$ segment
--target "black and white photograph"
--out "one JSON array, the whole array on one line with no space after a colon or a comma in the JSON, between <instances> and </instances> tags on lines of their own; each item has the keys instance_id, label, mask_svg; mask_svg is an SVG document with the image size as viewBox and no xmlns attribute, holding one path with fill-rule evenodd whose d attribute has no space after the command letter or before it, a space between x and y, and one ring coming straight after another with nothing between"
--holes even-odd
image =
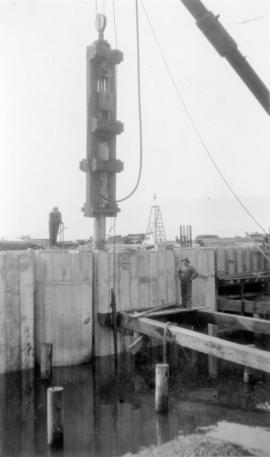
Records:
<instances>
[{"instance_id":1,"label":"black and white photograph","mask_svg":"<svg viewBox=\"0 0 270 457\"><path fill-rule=\"evenodd\" d=\"M266 457L270 455L270 41L270 0L0 0L0 453L0 457Z\"/></svg>"}]
</instances>

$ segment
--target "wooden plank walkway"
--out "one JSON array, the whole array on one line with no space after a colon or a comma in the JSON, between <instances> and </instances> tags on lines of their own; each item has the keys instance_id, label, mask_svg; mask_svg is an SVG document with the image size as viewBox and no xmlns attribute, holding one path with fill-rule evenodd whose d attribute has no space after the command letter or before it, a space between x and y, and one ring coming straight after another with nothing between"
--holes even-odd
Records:
<instances>
[{"instance_id":1,"label":"wooden plank walkway","mask_svg":"<svg viewBox=\"0 0 270 457\"><path fill-rule=\"evenodd\" d=\"M199 321L205 324L225 325L229 326L233 329L240 329L259 334L263 333L270 336L270 320L258 318L219 312L216 312L203 307L183 308L175 306L156 310L154 309L146 310L143 312L130 312L129 316L133 318L150 317L161 318L168 317L168 320L174 316L178 319L188 314L194 321Z\"/></svg>"}]
</instances>

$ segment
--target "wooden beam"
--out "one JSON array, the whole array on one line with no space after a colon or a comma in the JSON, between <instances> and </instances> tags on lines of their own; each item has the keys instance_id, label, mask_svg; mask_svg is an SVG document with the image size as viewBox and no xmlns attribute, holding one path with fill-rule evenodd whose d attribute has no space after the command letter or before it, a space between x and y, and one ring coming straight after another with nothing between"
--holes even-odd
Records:
<instances>
[{"instance_id":1,"label":"wooden beam","mask_svg":"<svg viewBox=\"0 0 270 457\"><path fill-rule=\"evenodd\" d=\"M246 346L190 330L179 327L174 325L170 325L168 331L168 341L175 342L180 346L188 348L245 366L247 366L270 373L270 353L266 351ZM157 320L146 318L132 318L126 313L119 313L119 323L121 327L152 337L163 340L163 335L166 324Z\"/></svg>"},{"instance_id":2,"label":"wooden beam","mask_svg":"<svg viewBox=\"0 0 270 457\"><path fill-rule=\"evenodd\" d=\"M151 315L155 312L161 311L165 311L166 313L166 309L174 307L173 309L177 309L174 303L169 303L171 304L164 305L157 307L153 307L145 310L137 311L133 311L132 314L133 317L144 317L150 315Z\"/></svg>"},{"instance_id":3,"label":"wooden beam","mask_svg":"<svg viewBox=\"0 0 270 457\"><path fill-rule=\"evenodd\" d=\"M191 314L195 312L196 310L203 309L203 307L185 308L180 308L180 306L169 309L161 309L156 311L152 310L146 313L130 313L131 317L136 317L134 318L143 317L150 317L176 316L183 314L181 313L187 314Z\"/></svg>"},{"instance_id":4,"label":"wooden beam","mask_svg":"<svg viewBox=\"0 0 270 457\"><path fill-rule=\"evenodd\" d=\"M270 315L270 302L264 301L258 300L260 301L254 301L243 299L244 300L238 299L239 300L230 299L223 297L217 297L217 307L219 311L225 311L239 313L244 312L250 314L258 313L259 314L266 314Z\"/></svg>"},{"instance_id":5,"label":"wooden beam","mask_svg":"<svg viewBox=\"0 0 270 457\"><path fill-rule=\"evenodd\" d=\"M223 324L229 326L233 329L233 328L237 328L248 331L256 333L262 333L270 335L270 321L262 319L247 317L239 315L227 314L220 312L215 312L205 309L199 310L196 313L199 319L212 324Z\"/></svg>"}]
</instances>

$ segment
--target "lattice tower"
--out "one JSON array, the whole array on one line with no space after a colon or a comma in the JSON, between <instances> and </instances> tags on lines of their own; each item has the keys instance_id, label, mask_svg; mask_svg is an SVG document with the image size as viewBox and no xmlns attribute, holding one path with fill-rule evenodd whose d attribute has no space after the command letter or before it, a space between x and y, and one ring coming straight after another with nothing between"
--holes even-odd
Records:
<instances>
[{"instance_id":1,"label":"lattice tower","mask_svg":"<svg viewBox=\"0 0 270 457\"><path fill-rule=\"evenodd\" d=\"M156 245L164 242L166 241L166 237L162 216L160 206L156 204L156 196L154 196L154 200L155 204L151 207L148 224L147 228L146 235L147 238L151 237Z\"/></svg>"}]
</instances>

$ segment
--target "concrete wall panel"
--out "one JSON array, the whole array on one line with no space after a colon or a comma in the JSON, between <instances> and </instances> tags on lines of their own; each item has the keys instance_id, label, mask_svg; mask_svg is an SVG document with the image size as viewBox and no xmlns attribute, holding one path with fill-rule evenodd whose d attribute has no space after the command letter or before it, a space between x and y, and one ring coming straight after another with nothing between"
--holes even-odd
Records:
<instances>
[{"instance_id":1,"label":"concrete wall panel","mask_svg":"<svg viewBox=\"0 0 270 457\"><path fill-rule=\"evenodd\" d=\"M169 304L180 303L180 285L176 277L176 272L183 257L187 255L200 274L205 274L207 278L194 280L193 295L193 305L214 307L215 299L214 274L214 251L210 249L199 249L175 250L162 248L158 251L153 251L124 249L114 256L113 252L95 252L95 274L93 282L93 254L86 252L57 250L13 252L0 253L0 372L31 368L34 363L34 337L36 359L40 360L40 346L42 342L53 342L53 362L55 366L77 364L88 361L92 355L92 305L93 283L95 287L95 343L97 356L113 354L113 338L111 330L101 327L97 321L97 313L111 313L111 288L115 289L117 310L122 311L137 310ZM130 337L118 336L118 349L123 349L130 341Z\"/></svg>"},{"instance_id":2,"label":"concrete wall panel","mask_svg":"<svg viewBox=\"0 0 270 457\"><path fill-rule=\"evenodd\" d=\"M110 291L114 287L116 296L116 306L118 311L138 310L165 305L169 303L176 303L175 259L173 250L163 248L158 251L153 251L141 250L135 251L128 248L117 253L114 258L113 252L99 252L95 254L95 260L97 264L97 280L95 283L98 289L97 296L96 313L111 313L111 300ZM113 354L114 350L113 343L113 336L111 331L99 325L96 317L96 332L95 337L96 355L100 356ZM126 336L118 335L118 351L123 350L130 341L130 337Z\"/></svg>"},{"instance_id":3,"label":"concrete wall panel","mask_svg":"<svg viewBox=\"0 0 270 457\"><path fill-rule=\"evenodd\" d=\"M26 251L9 251L0 253L0 329L1 333L0 340L1 345L0 352L0 373L8 372L31 368L34 366L34 340L33 329L34 325L33 306L34 282L34 264L32 252Z\"/></svg>"},{"instance_id":4,"label":"concrete wall panel","mask_svg":"<svg viewBox=\"0 0 270 457\"><path fill-rule=\"evenodd\" d=\"M256 245L250 245L248 246L238 246L220 247L216 248L216 269L217 275L222 274L228 274L230 275L246 273L247 274L257 272L262 272L270 270L269 261L268 263L263 254L257 249ZM261 246L259 247L264 250L265 254L268 255L266 250Z\"/></svg>"},{"instance_id":5,"label":"concrete wall panel","mask_svg":"<svg viewBox=\"0 0 270 457\"><path fill-rule=\"evenodd\" d=\"M131 251L127 249L127 252L116 253L115 263L113 253L109 252L96 252L98 280L98 312L105 313L111 312L110 301L111 303L110 291L114 287L116 296L117 310L122 311L145 309L150 307L161 306L163 301L165 305L176 302L175 261L174 252L170 249L162 249L159 251L149 251L145 250Z\"/></svg>"},{"instance_id":6,"label":"concrete wall panel","mask_svg":"<svg viewBox=\"0 0 270 457\"><path fill-rule=\"evenodd\" d=\"M199 274L204 277L195 279L192 284L192 302L193 306L208 307L212 309L216 309L215 284L215 250L211 248L189 248L185 249L175 249L176 261L176 272L180 268L182 259L186 257L190 260L191 264L195 267ZM180 282L178 279L178 287L180 290Z\"/></svg>"},{"instance_id":7,"label":"concrete wall panel","mask_svg":"<svg viewBox=\"0 0 270 457\"><path fill-rule=\"evenodd\" d=\"M25 252L18 257L19 275L20 299L20 325L21 329L20 334L21 360L21 364L25 370L34 367L34 252L25 253Z\"/></svg>"},{"instance_id":8,"label":"concrete wall panel","mask_svg":"<svg viewBox=\"0 0 270 457\"><path fill-rule=\"evenodd\" d=\"M40 361L40 344L44 342L53 343L53 365L58 366L79 364L88 361L92 355L92 254L73 251L50 251L38 251L35 258L36 270L35 325L36 355L37 361Z\"/></svg>"}]
</instances>

